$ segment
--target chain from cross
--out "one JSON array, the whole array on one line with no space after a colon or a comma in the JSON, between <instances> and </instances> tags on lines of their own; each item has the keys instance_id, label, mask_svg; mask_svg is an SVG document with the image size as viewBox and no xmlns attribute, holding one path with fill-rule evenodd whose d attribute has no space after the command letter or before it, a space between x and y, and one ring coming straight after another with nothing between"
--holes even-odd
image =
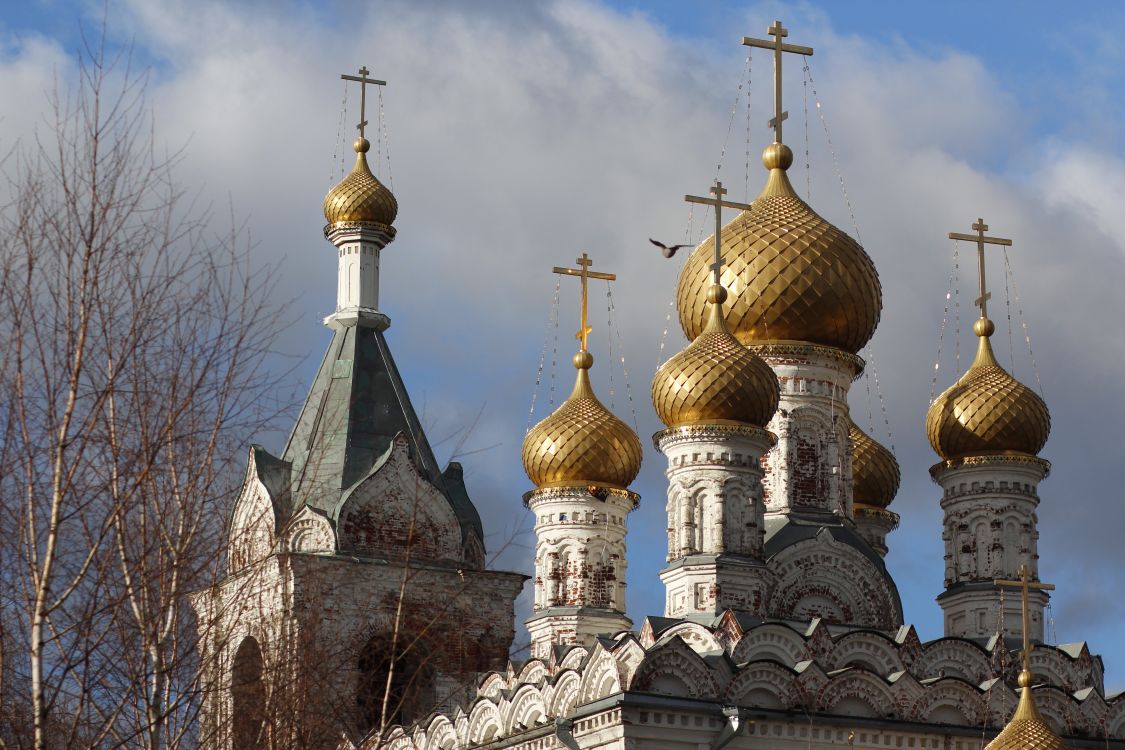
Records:
<instances>
[{"instance_id":1,"label":"chain from cross","mask_svg":"<svg viewBox=\"0 0 1125 750\"><path fill-rule=\"evenodd\" d=\"M365 138L365 127L368 123L365 117L365 101L366 85L370 84L382 86L386 86L386 81L368 78L370 71L364 66L358 70L359 76L354 76L341 74L341 79L351 81L355 81L360 83L361 100L360 101L360 121L357 126L360 138Z\"/></svg>"},{"instance_id":2,"label":"chain from cross","mask_svg":"<svg viewBox=\"0 0 1125 750\"><path fill-rule=\"evenodd\" d=\"M1031 590L1055 590L1055 585L1031 581L1031 571L1026 564L1022 564L1017 572L1019 576L1018 580L995 579L993 583L999 587L1019 588L1021 592L1021 601L1023 634L1023 651L1022 658L1024 671L1030 673L1030 656L1032 647L1030 641L1029 612L1029 594Z\"/></svg>"},{"instance_id":3,"label":"chain from cross","mask_svg":"<svg viewBox=\"0 0 1125 750\"><path fill-rule=\"evenodd\" d=\"M723 262L720 243L722 225L721 216L722 207L744 210L750 210L751 206L747 204L721 200L727 192L720 180L716 180L710 191L712 198L707 198L699 196L685 195L685 202L713 206L715 213L715 226L714 259L710 267L713 273L713 283L717 285L720 283L720 278Z\"/></svg>"},{"instance_id":4,"label":"chain from cross","mask_svg":"<svg viewBox=\"0 0 1125 750\"><path fill-rule=\"evenodd\" d=\"M788 113L782 110L782 54L786 52L808 56L813 55L814 48L784 43L782 39L788 35L788 30L784 28L779 20L775 20L768 30L769 34L775 38L771 41L746 37L742 39L742 45L773 50L774 54L774 86L775 112L774 117L769 120L769 127L773 129L776 143L782 143L782 122L788 117Z\"/></svg>"},{"instance_id":5,"label":"chain from cross","mask_svg":"<svg viewBox=\"0 0 1125 750\"><path fill-rule=\"evenodd\" d=\"M984 248L985 244L990 244L1004 246L1012 246L1012 239L989 237L984 234L989 228L982 218L978 218L971 228L976 231L976 234L957 233L953 232L949 233L949 239L975 242L977 246L979 285L980 296L974 303L980 308L982 320L987 318L987 302L991 297L991 293L987 291L986 280Z\"/></svg>"},{"instance_id":6,"label":"chain from cross","mask_svg":"<svg viewBox=\"0 0 1125 750\"><path fill-rule=\"evenodd\" d=\"M579 340L581 345L581 351L587 351L587 338L592 329L588 324L588 280L592 278L610 281L616 280L616 275L612 274L592 272L588 269L593 263L585 251L576 261L580 268L571 268L553 267L553 273L564 275L581 277L581 318L580 329L574 337Z\"/></svg>"}]
</instances>

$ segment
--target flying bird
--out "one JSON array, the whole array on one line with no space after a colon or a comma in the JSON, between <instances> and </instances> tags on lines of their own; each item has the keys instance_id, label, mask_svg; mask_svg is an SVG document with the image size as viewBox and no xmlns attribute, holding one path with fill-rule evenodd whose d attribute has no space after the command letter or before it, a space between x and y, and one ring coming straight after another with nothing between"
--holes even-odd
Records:
<instances>
[{"instance_id":1,"label":"flying bird","mask_svg":"<svg viewBox=\"0 0 1125 750\"><path fill-rule=\"evenodd\" d=\"M670 246L649 237L649 241L654 245L661 248L663 256L666 258L672 258L679 249L688 246L687 244L679 244Z\"/></svg>"}]
</instances>

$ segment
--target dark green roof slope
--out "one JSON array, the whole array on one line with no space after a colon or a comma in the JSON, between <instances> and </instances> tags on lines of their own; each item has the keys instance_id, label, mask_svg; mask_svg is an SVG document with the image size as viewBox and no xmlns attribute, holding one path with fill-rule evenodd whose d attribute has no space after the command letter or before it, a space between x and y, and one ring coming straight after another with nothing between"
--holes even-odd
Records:
<instances>
[{"instance_id":1,"label":"dark green roof slope","mask_svg":"<svg viewBox=\"0 0 1125 750\"><path fill-rule=\"evenodd\" d=\"M483 542L480 520L464 488L459 465L452 464L442 475L381 330L358 325L338 325L281 458L292 465L290 496L294 511L306 503L335 519L345 490L364 478L389 448L396 435L402 433L408 440L414 461L422 475L448 499L461 522L463 538L472 529Z\"/></svg>"}]
</instances>

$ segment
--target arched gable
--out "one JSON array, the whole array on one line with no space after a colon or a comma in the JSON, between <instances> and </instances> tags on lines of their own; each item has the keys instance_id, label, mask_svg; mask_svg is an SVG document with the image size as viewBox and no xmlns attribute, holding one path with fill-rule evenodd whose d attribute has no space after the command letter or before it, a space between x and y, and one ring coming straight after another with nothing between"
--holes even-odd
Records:
<instances>
[{"instance_id":1,"label":"arched gable","mask_svg":"<svg viewBox=\"0 0 1125 750\"><path fill-rule=\"evenodd\" d=\"M507 680L503 674L495 672L491 672L483 678L478 686L477 691L478 696L490 698L494 700L499 700L503 690L507 688Z\"/></svg>"},{"instance_id":2,"label":"arched gable","mask_svg":"<svg viewBox=\"0 0 1125 750\"><path fill-rule=\"evenodd\" d=\"M567 670L558 675L547 700L548 714L553 717L564 717L572 714L578 704L578 700L581 683L581 677L576 670Z\"/></svg>"},{"instance_id":3,"label":"arched gable","mask_svg":"<svg viewBox=\"0 0 1125 750\"><path fill-rule=\"evenodd\" d=\"M753 628L744 634L732 650L731 659L737 664L768 660L772 660L790 667L807 658L805 638L788 626L780 623L764 623Z\"/></svg>"},{"instance_id":4,"label":"arched gable","mask_svg":"<svg viewBox=\"0 0 1125 750\"><path fill-rule=\"evenodd\" d=\"M579 669L589 656L589 652L585 647L579 646L575 646L567 652L558 665L558 670L571 669Z\"/></svg>"},{"instance_id":5,"label":"arched gable","mask_svg":"<svg viewBox=\"0 0 1125 750\"><path fill-rule=\"evenodd\" d=\"M540 659L531 659L524 665L519 674L517 681L520 684L538 684L545 680L548 675L547 667Z\"/></svg>"},{"instance_id":6,"label":"arched gable","mask_svg":"<svg viewBox=\"0 0 1125 750\"><path fill-rule=\"evenodd\" d=\"M810 619L820 617L830 622L884 629L896 627L901 620L901 611L897 596L884 570L853 546L836 541L826 529L814 537L794 543L773 555L766 563L778 582L768 605L769 616L785 619Z\"/></svg>"},{"instance_id":7,"label":"arched gable","mask_svg":"<svg viewBox=\"0 0 1125 750\"><path fill-rule=\"evenodd\" d=\"M621 691L622 687L618 665L612 654L606 651L598 644L594 648L591 658L584 667L577 705L581 706L617 692Z\"/></svg>"},{"instance_id":8,"label":"arched gable","mask_svg":"<svg viewBox=\"0 0 1125 750\"><path fill-rule=\"evenodd\" d=\"M787 695L792 692L792 685L795 675L792 669L773 661L757 660L742 667L728 684L724 696L724 704L748 707L774 709L788 708Z\"/></svg>"},{"instance_id":9,"label":"arched gable","mask_svg":"<svg viewBox=\"0 0 1125 750\"><path fill-rule=\"evenodd\" d=\"M315 510L309 506L304 506L287 525L284 532L287 548L293 552L334 552L337 547L336 533L328 519L320 512Z\"/></svg>"},{"instance_id":10,"label":"arched gable","mask_svg":"<svg viewBox=\"0 0 1125 750\"><path fill-rule=\"evenodd\" d=\"M427 750L454 750L457 744L456 733L452 722L447 716L439 714L432 719L425 728Z\"/></svg>"},{"instance_id":11,"label":"arched gable","mask_svg":"<svg viewBox=\"0 0 1125 750\"><path fill-rule=\"evenodd\" d=\"M650 650L634 675L628 689L643 692L658 692L677 696L681 687L684 692L680 697L717 699L721 692L713 674L701 657L679 638L674 638Z\"/></svg>"},{"instance_id":12,"label":"arched gable","mask_svg":"<svg viewBox=\"0 0 1125 750\"><path fill-rule=\"evenodd\" d=\"M340 550L363 556L397 558L408 552L413 560L461 561L463 556L461 525L450 502L418 469L411 457L408 442L401 435L396 437L384 458L374 466L370 473L346 491L339 507L336 522Z\"/></svg>"},{"instance_id":13,"label":"arched gable","mask_svg":"<svg viewBox=\"0 0 1125 750\"><path fill-rule=\"evenodd\" d=\"M978 645L970 641L959 638L948 637L935 640L923 645L921 654L915 662L911 670L918 679L925 679L945 677L954 677L962 679L973 684L980 684L993 676L993 668L988 654Z\"/></svg>"},{"instance_id":14,"label":"arched gable","mask_svg":"<svg viewBox=\"0 0 1125 750\"><path fill-rule=\"evenodd\" d=\"M978 688L960 679L948 677L927 686L921 695L910 708L910 719L921 722L959 726L979 726L984 723L987 709L984 696Z\"/></svg>"},{"instance_id":15,"label":"arched gable","mask_svg":"<svg viewBox=\"0 0 1125 750\"><path fill-rule=\"evenodd\" d=\"M831 678L820 695L820 706L826 713L859 717L877 717L895 714L895 699L891 689L885 681L876 675L860 670L850 670Z\"/></svg>"},{"instance_id":16,"label":"arched gable","mask_svg":"<svg viewBox=\"0 0 1125 750\"><path fill-rule=\"evenodd\" d=\"M547 721L547 707L543 699L543 695L539 688L533 685L524 685L514 694L502 711L503 717L503 734L507 736Z\"/></svg>"},{"instance_id":17,"label":"arched gable","mask_svg":"<svg viewBox=\"0 0 1125 750\"><path fill-rule=\"evenodd\" d=\"M258 478L254 460L254 452L252 449L246 478L236 502L228 531L228 571L234 573L266 557L274 551L277 532L278 514L266 487Z\"/></svg>"},{"instance_id":18,"label":"arched gable","mask_svg":"<svg viewBox=\"0 0 1125 750\"><path fill-rule=\"evenodd\" d=\"M724 651L722 645L709 629L702 625L688 621L684 621L668 629L661 634L660 641L676 637L680 638L697 653L702 654Z\"/></svg>"},{"instance_id":19,"label":"arched gable","mask_svg":"<svg viewBox=\"0 0 1125 750\"><path fill-rule=\"evenodd\" d=\"M844 634L834 641L833 648L829 658L830 669L835 670L850 667L859 667L885 678L893 673L903 671L904 666L898 652L897 644L882 634L873 631L855 630Z\"/></svg>"},{"instance_id":20,"label":"arched gable","mask_svg":"<svg viewBox=\"0 0 1125 750\"><path fill-rule=\"evenodd\" d=\"M469 712L468 721L468 743L473 744L485 744L501 736L503 729L503 723L498 708L491 700L482 698L476 701Z\"/></svg>"}]
</instances>

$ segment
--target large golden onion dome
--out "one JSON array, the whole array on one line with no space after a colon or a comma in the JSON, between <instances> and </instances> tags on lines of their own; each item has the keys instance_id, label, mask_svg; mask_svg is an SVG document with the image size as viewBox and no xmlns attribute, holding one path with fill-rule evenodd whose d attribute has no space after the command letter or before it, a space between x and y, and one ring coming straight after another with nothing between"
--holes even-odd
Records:
<instances>
[{"instance_id":1,"label":"large golden onion dome","mask_svg":"<svg viewBox=\"0 0 1125 750\"><path fill-rule=\"evenodd\" d=\"M775 374L761 358L743 345L727 330L722 313L722 303L727 296L723 287L714 284L709 291L709 317L704 330L687 347L664 363L657 371L652 382L652 400L658 416L666 426L673 427L691 424L734 422L760 427L766 426L778 407L779 387Z\"/></svg>"},{"instance_id":2,"label":"large golden onion dome","mask_svg":"<svg viewBox=\"0 0 1125 750\"><path fill-rule=\"evenodd\" d=\"M974 322L973 330L980 339L977 355L967 372L930 405L926 421L928 438L934 450L945 460L970 456L1013 453L1036 455L1046 442L1050 429L1050 416L1047 406L1039 396L1007 373L996 361L989 339L996 326L985 317Z\"/></svg>"},{"instance_id":3,"label":"large golden onion dome","mask_svg":"<svg viewBox=\"0 0 1125 750\"><path fill-rule=\"evenodd\" d=\"M896 495L900 485L901 477L900 466L891 452L860 429L854 422L850 420L849 435L852 445L853 498L855 505L886 509Z\"/></svg>"},{"instance_id":4,"label":"large golden onion dome","mask_svg":"<svg viewBox=\"0 0 1125 750\"><path fill-rule=\"evenodd\" d=\"M353 143L357 156L354 169L327 193L323 208L325 218L329 225L341 222L368 222L381 224L390 227L397 215L398 205L395 196L372 173L365 156L370 147L369 141L361 137Z\"/></svg>"},{"instance_id":5,"label":"large golden onion dome","mask_svg":"<svg viewBox=\"0 0 1125 750\"><path fill-rule=\"evenodd\" d=\"M1024 670L1019 676L1020 696L1018 705L1012 718L1000 733L986 746L984 750L1068 750L1068 747L1043 718L1038 711L1032 695L1032 674Z\"/></svg>"},{"instance_id":6,"label":"large golden onion dome","mask_svg":"<svg viewBox=\"0 0 1125 750\"><path fill-rule=\"evenodd\" d=\"M725 317L729 330L743 343L784 340L793 340L825 345L857 353L872 336L881 315L881 285L871 258L855 240L815 213L795 192L784 171L793 163L792 150L776 142L765 149L762 161L769 170L768 182L749 210L743 212L722 229L721 244L727 264L720 279L734 300L726 307ZM678 283L677 300L680 322L687 337L693 340L704 330L707 319L707 291L711 283L710 267L714 241L713 235L696 248L686 263Z\"/></svg>"},{"instance_id":7,"label":"large golden onion dome","mask_svg":"<svg viewBox=\"0 0 1125 750\"><path fill-rule=\"evenodd\" d=\"M636 478L642 461L642 447L637 434L601 404L594 394L589 379L588 370L593 360L589 352L581 351L573 357L578 373L573 391L557 410L534 426L525 437L522 449L522 460L527 475L537 487L576 485L606 485L624 489Z\"/></svg>"}]
</instances>

